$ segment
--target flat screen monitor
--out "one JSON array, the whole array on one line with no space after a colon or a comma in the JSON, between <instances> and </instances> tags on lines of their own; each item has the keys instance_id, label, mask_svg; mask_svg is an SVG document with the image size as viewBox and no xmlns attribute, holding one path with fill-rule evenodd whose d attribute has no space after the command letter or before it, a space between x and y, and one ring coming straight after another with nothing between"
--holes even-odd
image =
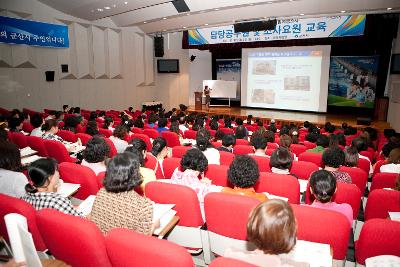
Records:
<instances>
[{"instance_id":1,"label":"flat screen monitor","mask_svg":"<svg viewBox=\"0 0 400 267\"><path fill-rule=\"evenodd\" d=\"M179 73L179 60L177 59L158 59L157 62L157 67L158 73Z\"/></svg>"}]
</instances>

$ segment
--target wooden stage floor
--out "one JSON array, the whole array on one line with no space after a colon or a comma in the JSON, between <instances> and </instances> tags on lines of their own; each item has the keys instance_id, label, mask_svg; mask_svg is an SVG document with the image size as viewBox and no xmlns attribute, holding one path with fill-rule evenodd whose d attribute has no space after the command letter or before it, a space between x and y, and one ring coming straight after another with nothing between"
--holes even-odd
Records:
<instances>
[{"instance_id":1,"label":"wooden stage floor","mask_svg":"<svg viewBox=\"0 0 400 267\"><path fill-rule=\"evenodd\" d=\"M324 125L327 121L337 126L341 126L344 121L349 125L359 128L365 128L365 125L357 125L357 117L359 116L348 114L337 114L319 113L315 113L292 111L285 111L261 109L233 107L210 107L209 111L204 105L202 110L195 110L194 106L190 106L188 110L192 112L196 111L206 113L212 115L228 115L238 117L246 117L251 114L255 118L259 118L266 120L274 119L278 122L279 121L287 123L293 122L297 124L308 121L318 125ZM372 121L371 126L379 130L382 130L386 128L390 128L390 125L385 121Z\"/></svg>"}]
</instances>

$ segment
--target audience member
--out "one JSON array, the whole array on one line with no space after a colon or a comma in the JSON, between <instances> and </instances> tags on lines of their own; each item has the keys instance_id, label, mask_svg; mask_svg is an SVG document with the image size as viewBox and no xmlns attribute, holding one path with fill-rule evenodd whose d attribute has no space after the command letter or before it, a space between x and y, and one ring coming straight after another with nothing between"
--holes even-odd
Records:
<instances>
[{"instance_id":1,"label":"audience member","mask_svg":"<svg viewBox=\"0 0 400 267\"><path fill-rule=\"evenodd\" d=\"M358 162L359 158L357 150L353 147L349 146L344 149L345 157L345 161L344 166L351 167L356 167L358 166Z\"/></svg>"},{"instance_id":2,"label":"audience member","mask_svg":"<svg viewBox=\"0 0 400 267\"><path fill-rule=\"evenodd\" d=\"M50 140L57 141L63 143L64 141L61 137L56 135L59 129L58 130L58 125L56 121L53 119L48 119L50 120L46 120L44 126L43 124L42 128L44 132L42 136L42 138L46 140Z\"/></svg>"},{"instance_id":3,"label":"audience member","mask_svg":"<svg viewBox=\"0 0 400 267\"><path fill-rule=\"evenodd\" d=\"M165 126L167 126L168 120L165 118L160 118L158 121L158 128L156 130L160 133L165 132L163 131L168 131L169 129Z\"/></svg>"},{"instance_id":4,"label":"audience member","mask_svg":"<svg viewBox=\"0 0 400 267\"><path fill-rule=\"evenodd\" d=\"M163 160L167 157L169 152L168 151L167 143L165 139L161 137L157 137L159 138L154 139L152 146L151 154L157 159L157 164L155 169L156 177L165 177L162 162L163 164Z\"/></svg>"},{"instance_id":5,"label":"audience member","mask_svg":"<svg viewBox=\"0 0 400 267\"><path fill-rule=\"evenodd\" d=\"M89 135L94 136L99 134L99 131L98 126L95 120L89 120L86 126L86 128L85 133Z\"/></svg>"},{"instance_id":6,"label":"audience member","mask_svg":"<svg viewBox=\"0 0 400 267\"><path fill-rule=\"evenodd\" d=\"M113 142L118 153L123 153L127 147L128 146L128 142L124 140L127 134L127 132L126 127L122 126L123 125L119 125L114 129L113 136L110 136L109 139Z\"/></svg>"},{"instance_id":7,"label":"audience member","mask_svg":"<svg viewBox=\"0 0 400 267\"><path fill-rule=\"evenodd\" d=\"M214 140L212 141L217 142L222 142L223 136L224 138L225 134L221 129L218 129L215 134L214 136Z\"/></svg>"},{"instance_id":8,"label":"audience member","mask_svg":"<svg viewBox=\"0 0 400 267\"><path fill-rule=\"evenodd\" d=\"M268 157L266 154L267 144L267 140L263 135L257 134L253 134L253 135L250 142L253 147L254 152L252 155L267 157Z\"/></svg>"},{"instance_id":9,"label":"audience member","mask_svg":"<svg viewBox=\"0 0 400 267\"><path fill-rule=\"evenodd\" d=\"M322 157L322 161L324 165L324 169L332 173L332 174L336 179L339 182L348 183L352 183L352 180L349 174L346 172L339 171L339 169L345 162L345 153L338 147L333 147L326 149L323 153Z\"/></svg>"},{"instance_id":10,"label":"audience member","mask_svg":"<svg viewBox=\"0 0 400 267\"><path fill-rule=\"evenodd\" d=\"M293 158L289 150L285 148L281 147L278 147L272 154L270 158L270 164L271 172L273 173L282 174L286 174L291 175L290 170L292 166Z\"/></svg>"},{"instance_id":11,"label":"audience member","mask_svg":"<svg viewBox=\"0 0 400 267\"><path fill-rule=\"evenodd\" d=\"M18 117L11 117L8 121L8 125L10 133L11 132L21 132L23 125L23 119L22 119Z\"/></svg>"},{"instance_id":12,"label":"audience member","mask_svg":"<svg viewBox=\"0 0 400 267\"><path fill-rule=\"evenodd\" d=\"M112 117L105 117L103 127L101 128L106 129L113 131L114 131L114 126L113 128L114 122L114 121Z\"/></svg>"},{"instance_id":13,"label":"audience member","mask_svg":"<svg viewBox=\"0 0 400 267\"><path fill-rule=\"evenodd\" d=\"M220 163L220 155L218 150L213 147L210 141L212 138L208 130L207 130L203 128L197 132L196 137L196 147L204 154L208 161L208 164L215 164L219 165Z\"/></svg>"},{"instance_id":14,"label":"audience member","mask_svg":"<svg viewBox=\"0 0 400 267\"><path fill-rule=\"evenodd\" d=\"M243 125L239 125L235 130L235 135L236 139L243 139L247 140L247 130Z\"/></svg>"},{"instance_id":15,"label":"audience member","mask_svg":"<svg viewBox=\"0 0 400 267\"><path fill-rule=\"evenodd\" d=\"M95 173L97 175L102 172L106 172L106 160L109 156L110 148L106 141L103 138L95 136L88 141L85 149L83 152L83 159L81 165L91 168Z\"/></svg>"},{"instance_id":16,"label":"audience member","mask_svg":"<svg viewBox=\"0 0 400 267\"><path fill-rule=\"evenodd\" d=\"M327 148L329 145L329 138L325 135L319 134L316 140L316 147L311 149L308 149L307 152L319 153L323 153L326 147Z\"/></svg>"},{"instance_id":17,"label":"audience member","mask_svg":"<svg viewBox=\"0 0 400 267\"><path fill-rule=\"evenodd\" d=\"M236 141L236 139L234 135L230 134L225 134L222 138L222 146L217 148L217 150L222 151L228 152L232 153L233 151L233 146L235 145Z\"/></svg>"},{"instance_id":18,"label":"audience member","mask_svg":"<svg viewBox=\"0 0 400 267\"><path fill-rule=\"evenodd\" d=\"M42 137L43 133L42 128L43 123L44 125L44 121L43 119L39 113L36 113L32 115L30 119L30 123L34 128L30 134L31 136Z\"/></svg>"},{"instance_id":19,"label":"audience member","mask_svg":"<svg viewBox=\"0 0 400 267\"><path fill-rule=\"evenodd\" d=\"M64 130L68 130L74 132L72 133L76 133L76 128L80 122L80 120L75 116L70 116L65 119L65 124L63 128Z\"/></svg>"},{"instance_id":20,"label":"audience member","mask_svg":"<svg viewBox=\"0 0 400 267\"><path fill-rule=\"evenodd\" d=\"M389 155L388 159L388 163L380 167L380 172L389 173L400 173L400 148L394 148L396 149L392 149Z\"/></svg>"}]
</instances>

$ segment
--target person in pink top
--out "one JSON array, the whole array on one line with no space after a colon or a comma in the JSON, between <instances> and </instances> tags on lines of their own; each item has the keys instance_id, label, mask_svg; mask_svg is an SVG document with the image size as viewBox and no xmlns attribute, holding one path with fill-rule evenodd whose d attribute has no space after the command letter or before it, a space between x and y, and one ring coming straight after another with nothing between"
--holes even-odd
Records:
<instances>
[{"instance_id":1,"label":"person in pink top","mask_svg":"<svg viewBox=\"0 0 400 267\"><path fill-rule=\"evenodd\" d=\"M315 196L315 201L310 205L313 207L331 210L336 211L345 215L351 226L353 221L353 213L352 208L348 203L339 204L332 202L332 198L336 191L337 187L337 183L336 179L332 174L332 173L326 170L319 170L312 174L309 180L311 193Z\"/></svg>"}]
</instances>

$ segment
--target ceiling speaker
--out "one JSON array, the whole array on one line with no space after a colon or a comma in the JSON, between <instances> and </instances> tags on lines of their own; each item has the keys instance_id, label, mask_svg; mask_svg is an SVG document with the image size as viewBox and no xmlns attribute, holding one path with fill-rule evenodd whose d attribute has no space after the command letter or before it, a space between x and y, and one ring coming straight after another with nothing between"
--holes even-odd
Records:
<instances>
[{"instance_id":1,"label":"ceiling speaker","mask_svg":"<svg viewBox=\"0 0 400 267\"><path fill-rule=\"evenodd\" d=\"M277 22L277 20L268 20L266 21L255 21L251 22L235 23L234 26L234 31L237 32L246 32L257 31L274 30L276 26Z\"/></svg>"}]
</instances>

